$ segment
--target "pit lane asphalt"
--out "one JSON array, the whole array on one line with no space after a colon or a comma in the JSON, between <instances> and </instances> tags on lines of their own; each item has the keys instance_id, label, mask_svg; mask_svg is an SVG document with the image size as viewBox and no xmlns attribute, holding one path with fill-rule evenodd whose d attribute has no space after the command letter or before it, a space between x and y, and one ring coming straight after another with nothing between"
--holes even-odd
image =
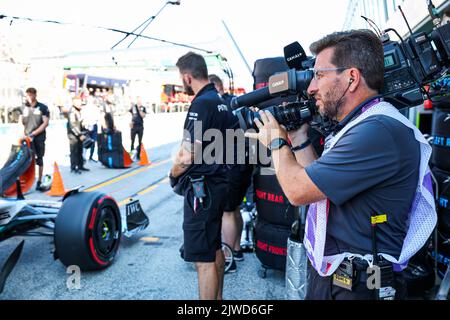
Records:
<instances>
[{"instance_id":1,"label":"pit lane asphalt","mask_svg":"<svg viewBox=\"0 0 450 320\"><path fill-rule=\"evenodd\" d=\"M140 191L137 196L151 223L148 228L131 239L123 238L118 254L113 265L105 270L94 272L81 272L81 289L68 289L66 282L71 274L66 274L66 268L58 261L53 260L53 239L46 237L17 237L0 242L0 264L4 262L8 255L22 239L26 240L22 256L7 281L4 292L0 295L0 299L59 299L76 300L81 299L96 300L111 299L186 300L198 298L196 273L192 264L184 262L179 255L179 248L182 243L182 198L173 193L165 177L171 165L170 154L179 143L171 143L147 150L153 166L143 167L136 166L130 169L114 170L103 168L99 163L87 163L91 170L88 174L76 175L70 174L65 166L61 169L66 189L82 184L87 187L106 181L98 190L110 194L120 203L124 204L128 197ZM224 299L273 300L285 298L285 278L282 272L269 270L265 279L259 277L260 264L254 253L247 253L243 262L238 262L238 272L225 275ZM48 196L34 192L27 196L31 199L49 199ZM136 174L132 173L141 170Z\"/></svg>"}]
</instances>

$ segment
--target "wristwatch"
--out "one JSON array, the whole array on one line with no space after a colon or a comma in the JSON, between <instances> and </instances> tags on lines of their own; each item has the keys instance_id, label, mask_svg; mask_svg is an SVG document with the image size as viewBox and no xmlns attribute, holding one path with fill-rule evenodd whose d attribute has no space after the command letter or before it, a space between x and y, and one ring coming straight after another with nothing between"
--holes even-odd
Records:
<instances>
[{"instance_id":1,"label":"wristwatch","mask_svg":"<svg viewBox=\"0 0 450 320\"><path fill-rule=\"evenodd\" d=\"M277 139L272 140L268 147L270 148L268 149L272 151L281 149L284 146L289 146L289 144L285 139L279 138L275 138Z\"/></svg>"},{"instance_id":2,"label":"wristwatch","mask_svg":"<svg viewBox=\"0 0 450 320\"><path fill-rule=\"evenodd\" d=\"M294 152L300 151L304 149L310 145L312 144L310 143L312 143L310 139L309 139L300 145L296 147L292 147L291 150Z\"/></svg>"}]
</instances>

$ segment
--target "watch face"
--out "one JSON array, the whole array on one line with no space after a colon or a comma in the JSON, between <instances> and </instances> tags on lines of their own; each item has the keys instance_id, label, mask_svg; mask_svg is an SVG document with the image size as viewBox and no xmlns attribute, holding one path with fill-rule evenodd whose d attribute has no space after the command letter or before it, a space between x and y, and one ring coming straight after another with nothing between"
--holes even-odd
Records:
<instances>
[{"instance_id":1,"label":"watch face","mask_svg":"<svg viewBox=\"0 0 450 320\"><path fill-rule=\"evenodd\" d=\"M282 146L287 145L287 142L283 139L279 138L274 140L270 143L270 150L277 150L281 148Z\"/></svg>"}]
</instances>

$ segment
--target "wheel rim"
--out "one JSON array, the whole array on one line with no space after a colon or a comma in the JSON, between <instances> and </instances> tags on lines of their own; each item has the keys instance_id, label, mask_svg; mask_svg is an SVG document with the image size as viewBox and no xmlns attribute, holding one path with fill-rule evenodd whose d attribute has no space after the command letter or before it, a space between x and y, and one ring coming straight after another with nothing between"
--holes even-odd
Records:
<instances>
[{"instance_id":1,"label":"wheel rim","mask_svg":"<svg viewBox=\"0 0 450 320\"><path fill-rule=\"evenodd\" d=\"M230 268L232 264L234 259L233 254L231 247L224 243L222 243L222 250L224 254L224 258L225 262L224 267L224 272L227 272Z\"/></svg>"},{"instance_id":2,"label":"wheel rim","mask_svg":"<svg viewBox=\"0 0 450 320\"><path fill-rule=\"evenodd\" d=\"M94 245L97 253L102 260L107 260L114 255L117 248L118 235L119 234L117 217L112 207L106 206L100 208L98 217L94 227L93 234Z\"/></svg>"}]
</instances>

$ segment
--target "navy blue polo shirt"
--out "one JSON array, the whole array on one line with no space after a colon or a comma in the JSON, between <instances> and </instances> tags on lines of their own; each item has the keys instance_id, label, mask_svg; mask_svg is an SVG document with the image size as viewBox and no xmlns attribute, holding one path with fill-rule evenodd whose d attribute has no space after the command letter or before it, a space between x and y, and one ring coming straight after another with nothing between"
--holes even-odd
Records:
<instances>
[{"instance_id":1,"label":"navy blue polo shirt","mask_svg":"<svg viewBox=\"0 0 450 320\"><path fill-rule=\"evenodd\" d=\"M372 253L371 234L371 213L387 214L388 222L378 225L377 231L377 245L379 253L386 253L398 258L407 232L407 221L416 189L419 176L420 154L420 144L415 140L413 131L391 117L379 115L369 117L346 132L329 152L316 161L306 169L307 174L315 184L330 200L330 208L327 226L327 236L324 254L329 255L345 252L368 254Z\"/></svg>"},{"instance_id":2,"label":"navy blue polo shirt","mask_svg":"<svg viewBox=\"0 0 450 320\"><path fill-rule=\"evenodd\" d=\"M225 101L226 105L230 107L231 105L231 103L232 99L236 96L226 93L222 95L222 99Z\"/></svg>"},{"instance_id":3,"label":"navy blue polo shirt","mask_svg":"<svg viewBox=\"0 0 450 320\"><path fill-rule=\"evenodd\" d=\"M203 158L197 164L193 164L183 176L189 175L195 177L202 176L221 176L225 177L227 172L227 167L225 163L225 145L226 131L230 126L233 121L231 112L215 88L214 84L210 83L200 90L192 102L187 115L184 125L184 140L192 142L196 139L202 141L202 151ZM214 133L220 133L222 139L218 140ZM196 124L200 128L195 132Z\"/></svg>"}]
</instances>

